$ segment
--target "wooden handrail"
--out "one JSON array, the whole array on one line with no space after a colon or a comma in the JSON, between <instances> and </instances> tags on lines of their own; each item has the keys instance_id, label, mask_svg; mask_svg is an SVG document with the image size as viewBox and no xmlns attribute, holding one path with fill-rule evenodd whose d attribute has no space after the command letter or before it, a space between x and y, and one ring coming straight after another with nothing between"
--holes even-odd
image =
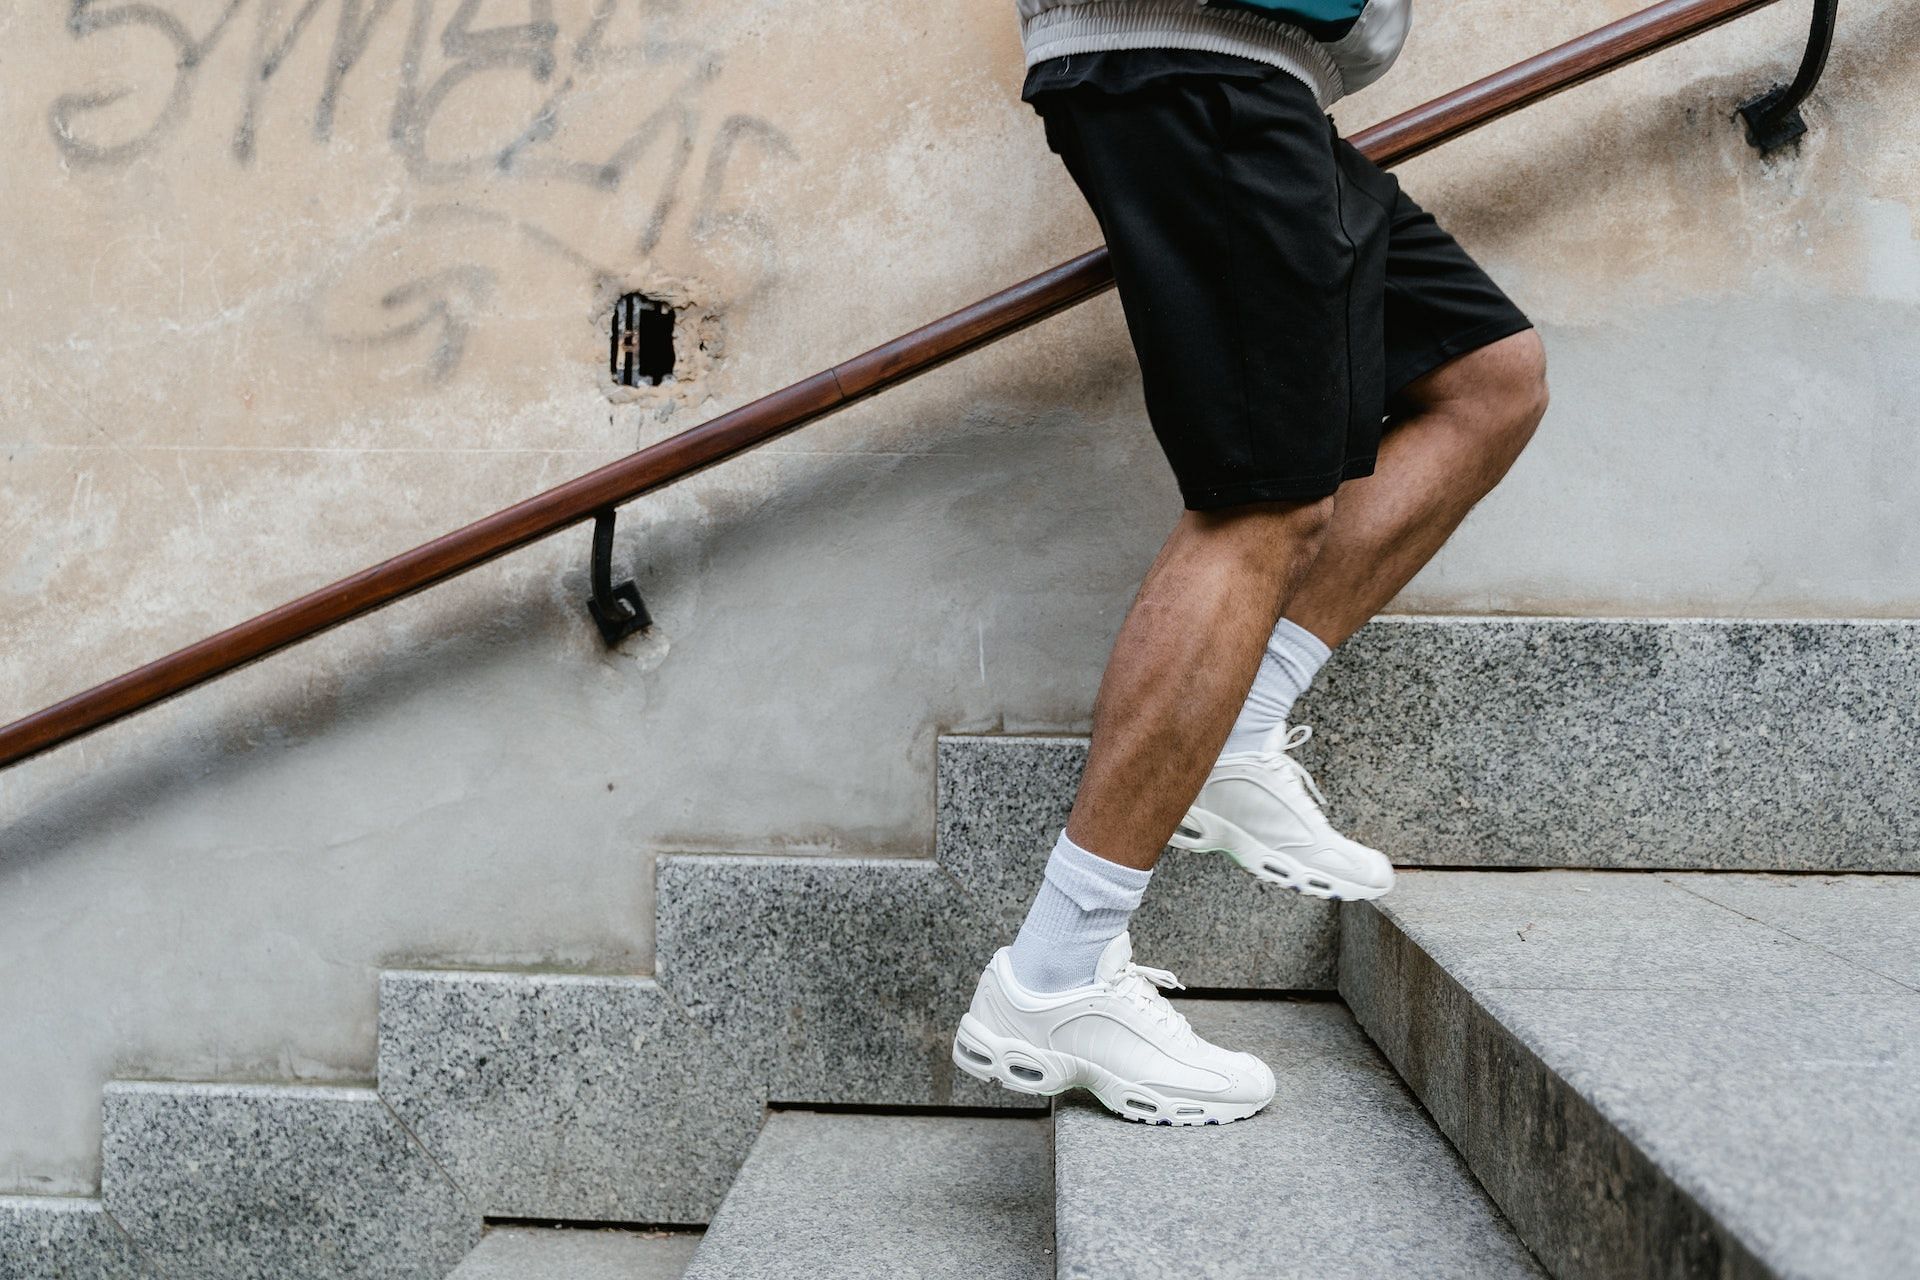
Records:
<instances>
[{"instance_id":1,"label":"wooden handrail","mask_svg":"<svg viewBox=\"0 0 1920 1280\"><path fill-rule=\"evenodd\" d=\"M762 444L855 402L912 378L1101 293L1114 282L1104 245L767 396L0 728L0 769L29 758L557 532ZM1367 129L1352 140L1377 163L1388 167L1536 102L1770 4L1776 0L1667 0Z\"/></svg>"}]
</instances>

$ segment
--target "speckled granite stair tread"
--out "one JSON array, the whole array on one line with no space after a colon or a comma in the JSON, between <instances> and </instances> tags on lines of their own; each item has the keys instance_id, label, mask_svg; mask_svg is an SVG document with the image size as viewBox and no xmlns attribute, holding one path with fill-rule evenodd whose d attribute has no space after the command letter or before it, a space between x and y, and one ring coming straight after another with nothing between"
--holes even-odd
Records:
<instances>
[{"instance_id":1,"label":"speckled granite stair tread","mask_svg":"<svg viewBox=\"0 0 1920 1280\"><path fill-rule=\"evenodd\" d=\"M1056 1208L1060 1277L1076 1280L1153 1280L1176 1275L1222 1280L1382 1280L1391 1276L1414 1280L1542 1280L1539 1269L1456 1155L1339 1004L1328 1001L1180 1000L1178 1005L1203 1037L1259 1054L1274 1070L1278 1087L1274 1103L1251 1119L1217 1127L1175 1128L1128 1124L1079 1093L1063 1099L1055 1114Z\"/></svg>"},{"instance_id":2,"label":"speckled granite stair tread","mask_svg":"<svg viewBox=\"0 0 1920 1280\"><path fill-rule=\"evenodd\" d=\"M1052 1192L1046 1118L790 1112L773 1113L686 1273L687 1280L865 1280L889 1275L920 1280L1049 1280L1054 1276Z\"/></svg>"},{"instance_id":3,"label":"speckled granite stair tread","mask_svg":"<svg viewBox=\"0 0 1920 1280\"><path fill-rule=\"evenodd\" d=\"M1910 981L1920 945L1920 877L1551 872L1411 872L1386 900L1345 908L1341 991L1541 1259L1563 1280L1615 1275L1906 1278L1920 1249L1920 1196L1911 1189L1920 1151L1920 985Z\"/></svg>"}]
</instances>

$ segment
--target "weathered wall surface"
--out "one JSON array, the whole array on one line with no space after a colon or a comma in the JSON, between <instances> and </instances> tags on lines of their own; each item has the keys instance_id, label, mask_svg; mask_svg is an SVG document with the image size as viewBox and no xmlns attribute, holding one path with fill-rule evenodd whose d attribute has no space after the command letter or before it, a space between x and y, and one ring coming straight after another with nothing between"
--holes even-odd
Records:
<instances>
[{"instance_id":1,"label":"weathered wall surface","mask_svg":"<svg viewBox=\"0 0 1920 1280\"><path fill-rule=\"evenodd\" d=\"M1098 231L1024 105L1011 8L778 0L727 9L668 0L76 0L0 13L0 716L24 712L822 367L1095 244ZM1080 730L1113 628L1178 503L1147 429L1117 303L1112 295L629 511L621 544L660 625L618 653L602 651L581 610L587 538L580 530L0 778L0 1191L88 1191L95 1181L98 1084L108 1076L344 1080L371 1074L374 970L388 963L550 964L635 971L650 964L652 855L662 849L925 853L931 835L933 736L942 729ZM1410 611L1909 616L1920 611L1917 409L1920 22L1901 0L1852 4L1804 148L1763 161L1742 142L1731 107L1796 60L1804 10L1786 5L1409 165L1403 176L1538 317L1554 358L1556 405L1534 450L1401 604ZM1426 5L1401 69L1339 112L1353 128L1624 12L1631 3ZM632 287L684 303L681 382L634 393L607 384L606 306Z\"/></svg>"}]
</instances>

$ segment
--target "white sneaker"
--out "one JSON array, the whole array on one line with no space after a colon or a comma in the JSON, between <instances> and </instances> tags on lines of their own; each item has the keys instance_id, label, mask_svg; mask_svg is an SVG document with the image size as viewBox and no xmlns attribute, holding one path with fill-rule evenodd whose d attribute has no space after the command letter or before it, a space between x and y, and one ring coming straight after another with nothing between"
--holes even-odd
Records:
<instances>
[{"instance_id":1,"label":"white sneaker","mask_svg":"<svg viewBox=\"0 0 1920 1280\"><path fill-rule=\"evenodd\" d=\"M1201 1039L1156 988L1182 986L1170 972L1132 964L1130 940L1124 932L1103 950L1095 984L1049 995L1026 991L1013 976L1008 948L999 949L984 972L954 1040L953 1061L968 1074L1022 1093L1053 1096L1079 1086L1090 1090L1110 1111L1131 1120L1162 1125L1216 1124L1253 1116L1273 1098L1276 1081L1265 1063L1250 1054L1228 1051Z\"/></svg>"},{"instance_id":2,"label":"white sneaker","mask_svg":"<svg viewBox=\"0 0 1920 1280\"><path fill-rule=\"evenodd\" d=\"M1335 832L1320 809L1325 798L1304 767L1289 753L1312 737L1310 726L1280 726L1258 750L1222 755L1170 842L1176 849L1224 853L1257 878L1318 898L1363 900L1377 898L1393 888L1394 869L1383 854Z\"/></svg>"}]
</instances>

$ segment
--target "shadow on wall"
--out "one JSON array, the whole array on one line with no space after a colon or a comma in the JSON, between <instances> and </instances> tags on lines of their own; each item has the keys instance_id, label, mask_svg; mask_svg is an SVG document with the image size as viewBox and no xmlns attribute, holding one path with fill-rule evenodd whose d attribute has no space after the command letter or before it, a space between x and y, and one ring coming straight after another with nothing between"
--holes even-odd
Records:
<instances>
[{"instance_id":1,"label":"shadow on wall","mask_svg":"<svg viewBox=\"0 0 1920 1280\"><path fill-rule=\"evenodd\" d=\"M404 715L408 703L433 691L451 667L471 672L504 666L536 646L565 644L554 588L529 585L516 595L443 601L431 619L432 638L314 682L297 681L255 692L245 709L193 710L146 739L137 757L93 768L57 793L31 804L0 833L0 865L14 870L39 859L79 851L152 809L233 780L334 727L369 713ZM132 721L123 721L99 732L124 732ZM585 595L585 570L573 584ZM190 700L204 691L195 689L182 696Z\"/></svg>"},{"instance_id":2,"label":"shadow on wall","mask_svg":"<svg viewBox=\"0 0 1920 1280\"><path fill-rule=\"evenodd\" d=\"M154 810L227 786L324 734L410 716L459 687L497 688L509 681L505 674L530 660L580 664L582 679L598 664L622 683L651 679L666 646L649 653L646 637L630 638L617 654L604 651L585 611L590 524L559 535L568 567L557 574L515 575L497 584L495 569L431 590L432 608L389 634L408 640L384 645L370 618L348 624L341 632L361 631L349 653L335 652L281 684L247 690L243 708L217 703L179 715L143 740L139 756L101 765L21 809L0 831L0 865L12 869L88 847ZM1132 432L1132 447L1154 448L1133 384L1122 378L1093 415L1060 406L1058 375L1035 360L1002 358L992 401L954 414L951 420L921 432L940 475L903 473L896 453L824 446L756 490L691 488L640 500L624 509L614 560L614 579L633 575L666 635L689 621L688 585L701 578L725 580L734 566L801 545L830 564L839 552L836 529L851 523L926 542L928 556L977 553L979 543L1027 545L1043 553L1063 516L1057 505L1027 500L1008 476L1056 477L1060 452L1083 447L1095 432L1110 446L1116 418ZM837 426L871 448L874 436L899 436L898 428L841 420ZM1126 466L1145 488L1161 480L1157 453L1151 470ZM1132 360L1124 348L1090 361L1097 368ZM841 573L863 572L843 559ZM131 720L101 731L124 732ZM822 436L836 424L815 424Z\"/></svg>"},{"instance_id":3,"label":"shadow on wall","mask_svg":"<svg viewBox=\"0 0 1920 1280\"><path fill-rule=\"evenodd\" d=\"M1630 166L1678 156L1713 185L1692 189L1691 200L1730 254L1745 260L1754 252L1736 233L1752 240L1751 222L1733 215L1745 175L1762 173L1763 167L1842 162L1839 140L1822 137L1822 127L1835 117L1834 105L1904 81L1920 41L1920 16L1906 6L1863 17L1842 13L1827 71L1804 110L1814 131L1802 142L1766 156L1750 148L1736 108L1774 83L1791 79L1803 51L1799 45L1781 49L1778 64L1687 81L1663 95L1614 106L1577 145L1520 149L1509 163L1473 167L1470 178L1448 186L1442 216L1452 230L1467 240L1521 243L1551 227L1551 220L1568 209L1604 208ZM1702 136L1736 149L1741 165L1709 173ZM1632 222L1627 232L1680 247L1680 237L1647 222ZM1782 190L1783 199L1800 193Z\"/></svg>"}]
</instances>

